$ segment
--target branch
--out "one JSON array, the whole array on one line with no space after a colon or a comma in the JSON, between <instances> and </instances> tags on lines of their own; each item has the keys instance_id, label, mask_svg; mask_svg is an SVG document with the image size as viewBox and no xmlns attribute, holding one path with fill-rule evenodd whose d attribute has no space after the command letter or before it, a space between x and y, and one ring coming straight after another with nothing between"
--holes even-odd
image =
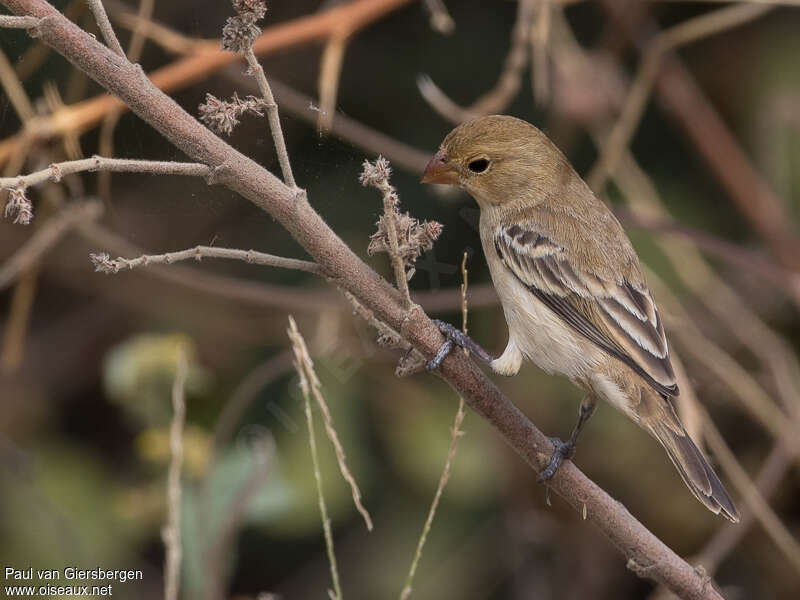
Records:
<instances>
[{"instance_id":1,"label":"branch","mask_svg":"<svg viewBox=\"0 0 800 600\"><path fill-rule=\"evenodd\" d=\"M84 172L106 171L124 173L137 173L157 175L178 175L208 177L211 173L211 168L203 164L174 162L108 158L95 155L93 158L54 163L43 169L24 176L6 177L0 178L0 189L11 189L16 188L23 189L49 181L59 183L64 176Z\"/></svg>"},{"instance_id":2,"label":"branch","mask_svg":"<svg viewBox=\"0 0 800 600\"><path fill-rule=\"evenodd\" d=\"M102 0L86 0L94 16L101 33L108 46L116 53L121 56L125 56L124 52L109 20L102 2Z\"/></svg>"},{"instance_id":3,"label":"branch","mask_svg":"<svg viewBox=\"0 0 800 600\"><path fill-rule=\"evenodd\" d=\"M432 357L445 340L438 329L418 307L406 311L396 290L361 261L328 226L303 198L255 162L232 148L185 112L142 74L141 70L115 54L65 18L43 0L1 0L15 14L39 17L42 21L36 31L41 41L51 46L124 102L138 115L194 160L213 167L213 181L242 195L277 219L323 268L381 320L397 331L426 356ZM548 485L599 528L637 569L638 573L661 582L683 598L720 600L720 596L709 582L638 521L619 503L588 478L572 462L566 462ZM474 410L493 425L510 445L535 469L543 469L553 451L553 445L463 353L455 352L445 358L440 374Z\"/></svg>"},{"instance_id":4,"label":"branch","mask_svg":"<svg viewBox=\"0 0 800 600\"><path fill-rule=\"evenodd\" d=\"M141 266L160 265L193 259L199 261L203 258L218 258L239 260L252 264L298 270L315 274L323 274L320 266L313 262L277 256L256 251L204 246L197 246L186 250L156 255L142 255L134 259L127 259L120 257L112 260L107 253L90 254L90 258L94 265L96 271L108 274L115 274L124 269L133 269Z\"/></svg>"}]
</instances>

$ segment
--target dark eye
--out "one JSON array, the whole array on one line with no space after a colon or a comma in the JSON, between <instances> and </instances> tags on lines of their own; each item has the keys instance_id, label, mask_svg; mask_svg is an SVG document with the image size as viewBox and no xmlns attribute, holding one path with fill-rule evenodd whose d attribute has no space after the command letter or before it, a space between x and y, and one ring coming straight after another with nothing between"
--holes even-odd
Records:
<instances>
[{"instance_id":1,"label":"dark eye","mask_svg":"<svg viewBox=\"0 0 800 600\"><path fill-rule=\"evenodd\" d=\"M488 169L489 165L489 160L485 158L480 158L471 161L468 165L469 170L475 173L483 173Z\"/></svg>"}]
</instances>

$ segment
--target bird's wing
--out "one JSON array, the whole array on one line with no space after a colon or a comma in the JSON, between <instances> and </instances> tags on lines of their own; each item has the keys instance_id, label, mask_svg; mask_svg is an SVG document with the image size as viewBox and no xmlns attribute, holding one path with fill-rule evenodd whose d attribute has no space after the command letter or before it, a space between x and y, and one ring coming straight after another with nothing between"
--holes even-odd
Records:
<instances>
[{"instance_id":1,"label":"bird's wing","mask_svg":"<svg viewBox=\"0 0 800 600\"><path fill-rule=\"evenodd\" d=\"M624 362L640 375L661 395L677 396L678 390L661 319L656 306L643 282L635 284L622 277L617 281L607 280L570 262L568 252L536 229L533 224L498 225L494 238L495 248L503 263L526 288L577 332L608 353Z\"/></svg>"}]
</instances>

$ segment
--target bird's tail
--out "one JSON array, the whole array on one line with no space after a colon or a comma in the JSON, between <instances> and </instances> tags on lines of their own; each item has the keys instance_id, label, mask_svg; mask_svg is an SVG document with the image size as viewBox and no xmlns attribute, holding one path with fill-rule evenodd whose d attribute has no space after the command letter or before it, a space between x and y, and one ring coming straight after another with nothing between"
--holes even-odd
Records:
<instances>
[{"instance_id":1,"label":"bird's tail","mask_svg":"<svg viewBox=\"0 0 800 600\"><path fill-rule=\"evenodd\" d=\"M650 410L645 410L646 415L641 415L640 424L654 436L662 445L687 486L698 500L714 513L719 514L733 522L739 522L739 514L726 490L714 471L682 426L668 400L656 396L655 392L648 391L644 393L651 397L647 400L643 399L643 404L650 404ZM659 409L653 410L653 403L657 403Z\"/></svg>"}]
</instances>

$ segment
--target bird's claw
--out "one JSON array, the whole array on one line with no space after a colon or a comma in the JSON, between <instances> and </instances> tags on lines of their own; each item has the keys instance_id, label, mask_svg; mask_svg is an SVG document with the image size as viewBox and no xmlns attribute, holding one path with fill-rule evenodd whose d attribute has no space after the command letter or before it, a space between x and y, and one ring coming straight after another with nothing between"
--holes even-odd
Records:
<instances>
[{"instance_id":1,"label":"bird's claw","mask_svg":"<svg viewBox=\"0 0 800 600\"><path fill-rule=\"evenodd\" d=\"M464 347L465 343L465 334L450 324L434 318L434 323L446 338L446 340L439 349L433 359L427 362L425 366L426 370L430 371L438 369L446 357L452 350L454 346Z\"/></svg>"},{"instance_id":2,"label":"bird's claw","mask_svg":"<svg viewBox=\"0 0 800 600\"><path fill-rule=\"evenodd\" d=\"M538 480L540 483L550 480L557 472L564 459L571 459L575 452L575 445L573 441L564 442L555 436L549 438L554 447L554 452L547 467L539 474Z\"/></svg>"}]
</instances>

